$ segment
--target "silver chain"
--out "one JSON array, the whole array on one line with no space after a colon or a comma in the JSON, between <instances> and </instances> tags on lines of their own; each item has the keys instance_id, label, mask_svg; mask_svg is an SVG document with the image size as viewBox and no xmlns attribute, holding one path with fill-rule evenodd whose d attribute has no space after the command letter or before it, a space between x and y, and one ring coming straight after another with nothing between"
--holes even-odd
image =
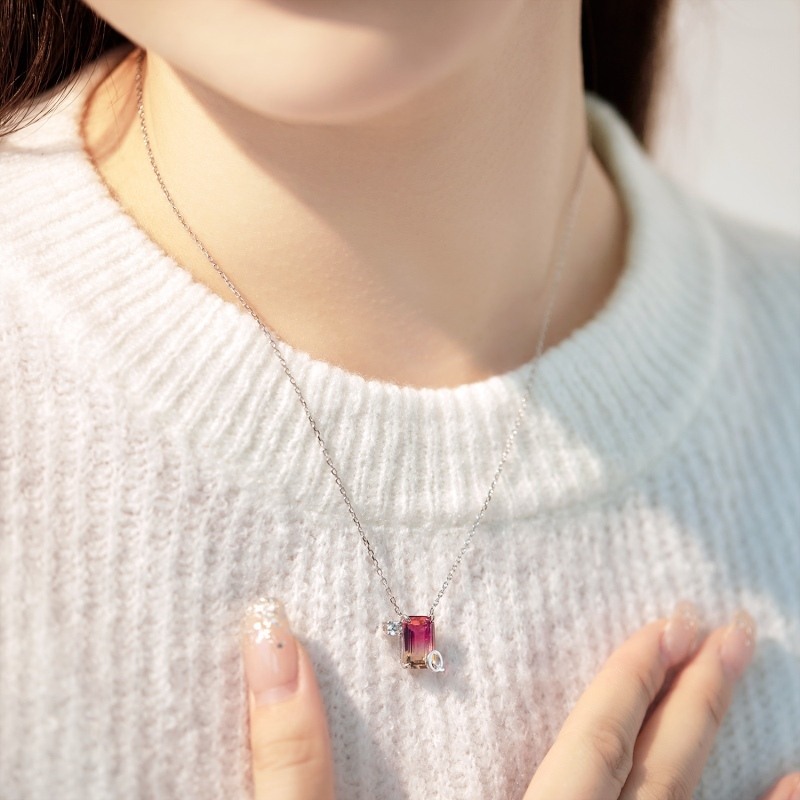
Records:
<instances>
[{"instance_id":1,"label":"silver chain","mask_svg":"<svg viewBox=\"0 0 800 800\"><path fill-rule=\"evenodd\" d=\"M275 341L281 338L266 326L222 270L190 227L174 203L157 167L151 148L144 116L142 78L142 64L146 50L140 47L137 58L136 83L139 116L144 141L151 166L168 201L183 226L233 293L266 335L301 403L324 456L391 604L398 615L402 618L406 616L402 611L376 556L372 545L366 535L328 452L319 430L299 387ZM515 421L485 500L430 609L429 615L433 618L435 610L456 572L472 540L474 534L487 508L518 431L519 425L527 402L550 320L553 305L575 219L577 209L583 186L583 180L589 150L588 140L584 148L563 235L558 250L549 298L539 336L536 354L531 366L531 373L526 383L525 390Z\"/></svg>"}]
</instances>

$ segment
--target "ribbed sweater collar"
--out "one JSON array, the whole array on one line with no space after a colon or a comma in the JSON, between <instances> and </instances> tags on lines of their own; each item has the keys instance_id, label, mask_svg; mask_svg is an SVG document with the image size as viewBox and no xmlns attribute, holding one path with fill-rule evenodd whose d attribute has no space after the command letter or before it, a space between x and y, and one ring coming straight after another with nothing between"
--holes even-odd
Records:
<instances>
[{"instance_id":1,"label":"ribbed sweater collar","mask_svg":"<svg viewBox=\"0 0 800 800\"><path fill-rule=\"evenodd\" d=\"M201 284L152 241L111 195L85 152L78 125L85 99L115 60L111 57L84 67L68 94L40 121L0 141L5 199L0 208L0 247L11 249L6 265L30 293L30 302L50 311L54 334L69 337L81 361L117 392L127 407L142 413L207 473L223 474L235 485L284 508L336 515L343 525L353 524L300 403L266 337L237 301L229 303ZM571 508L618 490L669 448L702 404L717 361L722 322L721 264L700 204L677 187L646 155L621 116L599 96L585 93L592 146L619 191L629 220L625 267L608 301L591 320L542 355L520 430L484 518L498 522ZM362 522L378 525L471 524L484 501L515 418L532 362L488 379L451 388L413 388L367 379L279 342L280 347L316 419L335 466Z\"/></svg>"}]
</instances>

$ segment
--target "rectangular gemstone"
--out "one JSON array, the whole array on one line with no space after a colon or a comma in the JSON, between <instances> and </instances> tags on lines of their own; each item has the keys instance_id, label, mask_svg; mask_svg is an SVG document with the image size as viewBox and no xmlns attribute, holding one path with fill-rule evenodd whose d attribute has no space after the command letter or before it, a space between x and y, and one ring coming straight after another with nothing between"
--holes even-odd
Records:
<instances>
[{"instance_id":1,"label":"rectangular gemstone","mask_svg":"<svg viewBox=\"0 0 800 800\"><path fill-rule=\"evenodd\" d=\"M435 647L435 633L434 622L430 616L411 616L402 622L402 640L403 644L402 663L404 667L419 668L427 668L425 658Z\"/></svg>"}]
</instances>

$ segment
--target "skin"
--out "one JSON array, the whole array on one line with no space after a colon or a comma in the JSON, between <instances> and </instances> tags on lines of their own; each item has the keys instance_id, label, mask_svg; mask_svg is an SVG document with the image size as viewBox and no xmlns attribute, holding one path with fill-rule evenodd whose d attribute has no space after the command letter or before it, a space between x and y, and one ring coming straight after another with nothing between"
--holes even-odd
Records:
<instances>
[{"instance_id":1,"label":"skin","mask_svg":"<svg viewBox=\"0 0 800 800\"><path fill-rule=\"evenodd\" d=\"M534 356L544 310L542 292L586 137L579 38L580 3L503 0L454 0L383 3L361 0L272 2L259 0L95 0L87 4L147 51L144 102L155 158L180 212L263 321L284 340L315 357L368 377L411 386L450 387L513 369ZM239 303L173 214L148 164L136 114L133 52L92 95L83 129L86 146L106 184L143 229L198 280L230 302ZM587 322L605 302L623 266L625 220L619 197L593 153L545 347L551 347Z\"/></svg>"},{"instance_id":2,"label":"skin","mask_svg":"<svg viewBox=\"0 0 800 800\"><path fill-rule=\"evenodd\" d=\"M156 160L181 212L260 317L293 347L367 377L413 386L456 386L513 368L533 357L543 311L540 297L586 135L579 32L580 0L405 0L401 3L348 0L92 0L88 5L146 51L145 108ZM659 650L663 620L642 630L623 645L582 697L532 781L525 798L690 798L738 677L719 667L721 631L715 631L692 659L677 665L681 676L657 703L668 665ZM238 303L173 215L148 165L136 118L133 57L124 58L89 99L82 133L88 153L113 194L145 231L186 270L228 301ZM249 707L256 798L333 798L333 764L323 701L306 650L297 642L298 675L291 694L274 704ZM608 297L624 264L625 218L617 192L593 153L546 347L552 347L594 316ZM765 798L787 800L797 776L786 776Z\"/></svg>"}]
</instances>

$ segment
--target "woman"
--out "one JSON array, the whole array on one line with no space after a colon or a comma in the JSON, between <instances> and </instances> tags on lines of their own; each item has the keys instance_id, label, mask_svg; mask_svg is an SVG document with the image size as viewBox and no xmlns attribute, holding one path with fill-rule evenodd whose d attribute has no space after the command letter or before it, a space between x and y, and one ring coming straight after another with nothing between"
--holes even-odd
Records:
<instances>
[{"instance_id":1,"label":"woman","mask_svg":"<svg viewBox=\"0 0 800 800\"><path fill-rule=\"evenodd\" d=\"M800 614L797 472L798 244L722 215L688 195L655 168L644 150L666 4L462 0L438 3L96 0L86 5L7 3L0 34L12 57L4 59L0 220L2 323L0 772L6 797L193 797L349 798L438 796L460 798L789 797L797 784ZM102 18L121 33L98 47L86 35ZM67 87L60 69L78 68Z\"/></svg>"}]
</instances>

